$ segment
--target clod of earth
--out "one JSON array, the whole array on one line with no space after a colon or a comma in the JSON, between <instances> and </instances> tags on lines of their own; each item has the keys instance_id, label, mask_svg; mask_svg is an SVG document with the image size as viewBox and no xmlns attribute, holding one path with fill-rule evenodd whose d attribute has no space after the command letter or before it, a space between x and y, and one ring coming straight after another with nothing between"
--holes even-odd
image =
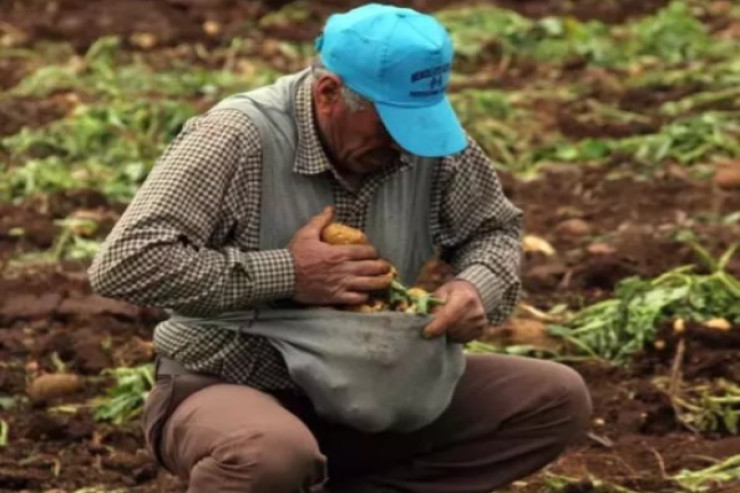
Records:
<instances>
[{"instance_id":1,"label":"clod of earth","mask_svg":"<svg viewBox=\"0 0 740 493\"><path fill-rule=\"evenodd\" d=\"M589 253L593 255L611 255L616 253L617 249L613 246L607 243L601 242L597 242L591 244L586 248Z\"/></svg>"},{"instance_id":2,"label":"clod of earth","mask_svg":"<svg viewBox=\"0 0 740 493\"><path fill-rule=\"evenodd\" d=\"M713 179L714 183L720 188L729 190L732 189L740 189L740 161L728 161L718 164Z\"/></svg>"},{"instance_id":3,"label":"clod of earth","mask_svg":"<svg viewBox=\"0 0 740 493\"><path fill-rule=\"evenodd\" d=\"M581 219L570 219L565 221L564 221L557 225L556 230L559 233L568 236L585 236L591 232L591 226L585 221Z\"/></svg>"},{"instance_id":4,"label":"clod of earth","mask_svg":"<svg viewBox=\"0 0 740 493\"><path fill-rule=\"evenodd\" d=\"M506 345L526 345L538 348L554 350L562 349L562 341L552 337L548 332L546 324L539 320L528 318L512 318L503 324L501 328L494 329L494 335L499 335Z\"/></svg>"}]
</instances>

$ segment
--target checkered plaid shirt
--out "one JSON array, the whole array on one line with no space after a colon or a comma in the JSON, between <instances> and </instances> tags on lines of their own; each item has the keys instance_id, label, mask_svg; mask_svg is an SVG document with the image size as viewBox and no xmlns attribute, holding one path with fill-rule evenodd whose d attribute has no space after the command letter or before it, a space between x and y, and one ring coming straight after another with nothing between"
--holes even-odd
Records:
<instances>
[{"instance_id":1,"label":"checkered plaid shirt","mask_svg":"<svg viewBox=\"0 0 740 493\"><path fill-rule=\"evenodd\" d=\"M136 304L166 308L186 315L199 316L244 309L261 302L290 298L294 289L294 266L288 249L259 251L260 198L262 155L258 130L243 113L225 108L189 120L180 134L168 147L105 242L88 273L94 290L105 296L122 299ZM493 324L508 317L519 296L519 272L522 213L505 198L491 162L471 138L466 151L444 159L435 174L432 195L432 230L434 241L457 272L457 277L475 284ZM295 389L281 356L265 338L222 329L188 326L165 320L155 330L154 341L157 352L181 362L188 369L217 375L228 382L246 384L262 390ZM337 220L362 229L370 195L388 174L397 172L404 163L394 163L366 178L358 190L350 191L334 174L315 131L309 77L299 89L295 107L299 136L295 165L308 174L331 173Z\"/></svg>"}]
</instances>

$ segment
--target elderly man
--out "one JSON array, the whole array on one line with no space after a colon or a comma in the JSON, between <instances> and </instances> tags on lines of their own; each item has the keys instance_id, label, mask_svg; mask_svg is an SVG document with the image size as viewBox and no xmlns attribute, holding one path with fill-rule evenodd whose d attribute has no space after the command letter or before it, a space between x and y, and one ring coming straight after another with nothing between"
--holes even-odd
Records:
<instances>
[{"instance_id":1,"label":"elderly man","mask_svg":"<svg viewBox=\"0 0 740 493\"><path fill-rule=\"evenodd\" d=\"M368 432L326 417L298 383L270 331L259 334L226 326L222 314L269 306L354 305L388 285L390 258L408 280L437 249L457 273L435 293L445 300L424 330L426 338L458 346L479 337L487 324L504 321L517 301L522 214L503 194L494 169L482 150L462 129L445 94L454 53L448 33L433 17L408 9L372 4L330 17L316 44L320 60L313 68L279 79L275 84L226 99L204 115L192 119L166 151L104 245L89 271L93 289L104 295L168 309L174 316L157 327L153 338L159 357L156 385L148 397L144 417L147 444L164 468L187 479L191 493L229 492L290 493L301 491L364 492L487 493L535 471L554 459L586 426L591 409L588 393L578 373L552 362L498 355L469 356L442 413L423 426L405 431ZM365 230L374 245L336 246L321 242L320 231L334 220Z\"/></svg>"}]
</instances>

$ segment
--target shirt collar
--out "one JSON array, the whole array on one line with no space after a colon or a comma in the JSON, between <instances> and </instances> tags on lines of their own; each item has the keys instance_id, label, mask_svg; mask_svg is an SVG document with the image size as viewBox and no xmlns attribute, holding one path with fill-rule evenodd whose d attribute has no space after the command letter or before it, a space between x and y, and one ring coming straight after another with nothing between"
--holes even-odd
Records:
<instances>
[{"instance_id":1,"label":"shirt collar","mask_svg":"<svg viewBox=\"0 0 740 493\"><path fill-rule=\"evenodd\" d=\"M295 108L295 116L298 128L298 140L293 171L298 174L313 175L322 173L331 170L330 162L324 151L318 136L313 110L312 99L312 78L309 76L301 82L296 95Z\"/></svg>"}]
</instances>

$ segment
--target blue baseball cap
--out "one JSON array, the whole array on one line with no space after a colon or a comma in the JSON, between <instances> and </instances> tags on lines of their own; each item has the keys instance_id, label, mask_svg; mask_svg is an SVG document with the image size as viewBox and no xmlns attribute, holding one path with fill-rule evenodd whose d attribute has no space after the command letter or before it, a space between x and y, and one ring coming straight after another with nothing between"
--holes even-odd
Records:
<instances>
[{"instance_id":1,"label":"blue baseball cap","mask_svg":"<svg viewBox=\"0 0 740 493\"><path fill-rule=\"evenodd\" d=\"M454 51L448 31L433 17L411 9L373 3L356 8L342 14L335 14L329 17L322 33L316 40L315 46L325 67L339 76L346 86L372 101L385 127L397 143L408 152L425 157L441 157L462 151L467 145L465 133L446 95Z\"/></svg>"}]
</instances>

